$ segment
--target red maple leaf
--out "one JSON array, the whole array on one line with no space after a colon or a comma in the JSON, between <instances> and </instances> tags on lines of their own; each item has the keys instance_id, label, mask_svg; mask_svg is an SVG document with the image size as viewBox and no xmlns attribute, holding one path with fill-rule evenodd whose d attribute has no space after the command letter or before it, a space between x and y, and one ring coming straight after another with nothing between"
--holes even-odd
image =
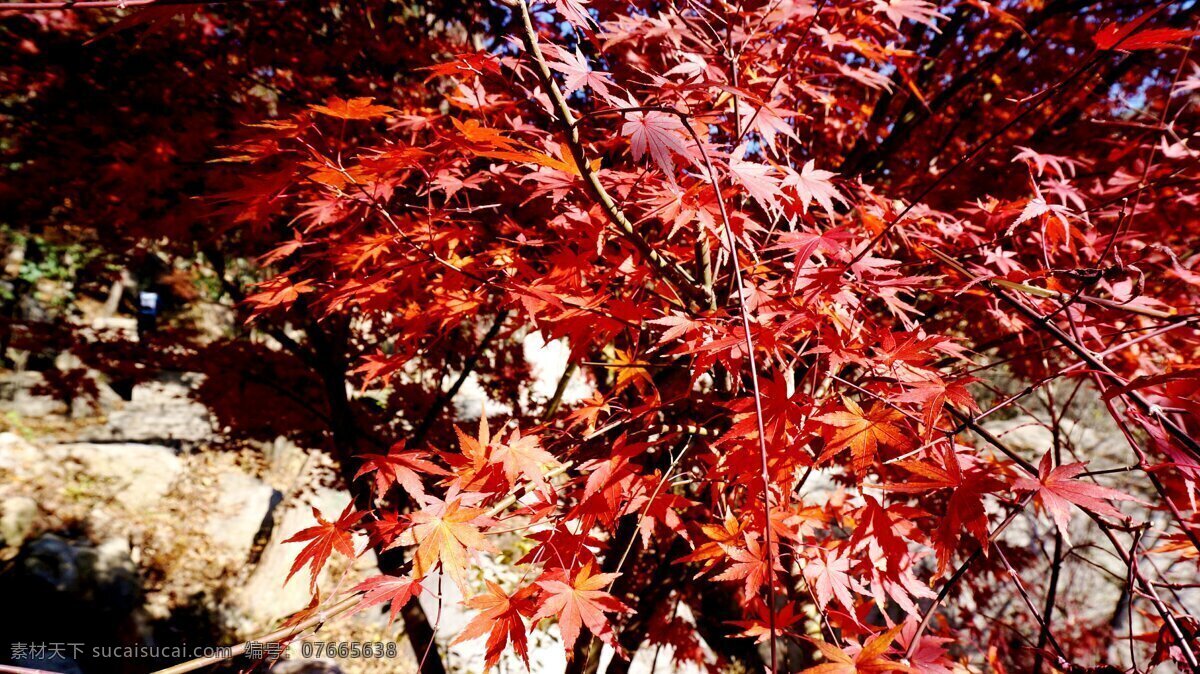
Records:
<instances>
[{"instance_id":1,"label":"red maple leaf","mask_svg":"<svg viewBox=\"0 0 1200 674\"><path fill-rule=\"evenodd\" d=\"M899 461L893 464L912 473L915 479L882 485L884 489L893 492L916 494L952 490L945 509L945 515L939 519L937 528L932 536L938 560L938 575L944 572L959 542L961 532L964 528L983 546L988 545L989 521L984 508L983 495L997 491L1005 485L983 469L964 470L951 443L944 443L940 465L924 461L912 460Z\"/></svg>"},{"instance_id":2,"label":"red maple leaf","mask_svg":"<svg viewBox=\"0 0 1200 674\"><path fill-rule=\"evenodd\" d=\"M395 445L387 455L367 454L361 455L362 464L354 479L373 473L376 496L382 497L394 485L400 485L410 494L420 498L425 496L424 484L421 474L447 476L449 472L428 461L429 453L421 451L403 451L404 442Z\"/></svg>"},{"instance_id":3,"label":"red maple leaf","mask_svg":"<svg viewBox=\"0 0 1200 674\"><path fill-rule=\"evenodd\" d=\"M919 638L908 659L912 674L953 674L957 669L947 653L946 645L954 642L953 639L932 636L925 634ZM897 641L897 647L907 649L917 635L918 623L914 620L909 620L904 623L901 635Z\"/></svg>"},{"instance_id":4,"label":"red maple leaf","mask_svg":"<svg viewBox=\"0 0 1200 674\"><path fill-rule=\"evenodd\" d=\"M728 167L729 174L744 188L747 194L758 202L765 210L772 211L778 209L777 199L781 193L780 180L771 166L764 164L747 161L743 158L747 148L743 145L735 149L729 158Z\"/></svg>"},{"instance_id":5,"label":"red maple leaf","mask_svg":"<svg viewBox=\"0 0 1200 674\"><path fill-rule=\"evenodd\" d=\"M673 180L675 171L673 155L690 156L683 137L684 127L676 115L660 111L638 111L629 114L621 130L622 135L629 137L634 158L639 160L648 153L668 178ZM631 101L630 107L637 107Z\"/></svg>"},{"instance_id":6,"label":"red maple leaf","mask_svg":"<svg viewBox=\"0 0 1200 674\"><path fill-rule=\"evenodd\" d=\"M615 573L592 574L592 564L588 563L582 567L573 579L568 579L564 570L556 577L539 580L537 584L547 593L540 608L533 617L535 621L552 616L557 617L565 648L569 658L582 626L586 626L592 634L621 653L621 648L616 639L616 635L605 614L630 612L629 608L603 589L620 575Z\"/></svg>"},{"instance_id":7,"label":"red maple leaf","mask_svg":"<svg viewBox=\"0 0 1200 674\"><path fill-rule=\"evenodd\" d=\"M802 273L810 259L815 253L835 254L845 250L845 242L853 238L852 234L846 230L838 228L834 228L827 231L817 231L813 232L802 230L781 233L773 246L767 250L789 250L795 253L792 281L793 290L797 287Z\"/></svg>"},{"instance_id":8,"label":"red maple leaf","mask_svg":"<svg viewBox=\"0 0 1200 674\"><path fill-rule=\"evenodd\" d=\"M679 516L679 512L696 503L663 487L667 477L656 472L642 479L641 485L634 488L634 494L625 506L628 511L639 513L638 518L639 530L644 544L648 545L657 525L663 525L668 529L686 538L687 533Z\"/></svg>"},{"instance_id":9,"label":"red maple leaf","mask_svg":"<svg viewBox=\"0 0 1200 674\"><path fill-rule=\"evenodd\" d=\"M757 598L753 604L754 618L743 621L730 621L730 624L744 628L739 636L754 638L758 644L765 643L772 638L772 624L774 627L774 639L797 636L790 628L805 617L803 613L797 613L794 604L790 602L772 613L768 610L766 603Z\"/></svg>"},{"instance_id":10,"label":"red maple leaf","mask_svg":"<svg viewBox=\"0 0 1200 674\"><path fill-rule=\"evenodd\" d=\"M1110 22L1101 27L1092 38L1096 46L1099 50L1114 50L1135 51L1177 47L1176 41L1196 35L1196 31L1172 28L1155 28L1137 31L1163 8L1161 6L1147 12L1132 20L1124 23Z\"/></svg>"},{"instance_id":11,"label":"red maple leaf","mask_svg":"<svg viewBox=\"0 0 1200 674\"><path fill-rule=\"evenodd\" d=\"M1110 501L1136 500L1121 491L1074 478L1086 470L1086 463L1079 462L1054 467L1051 452L1046 452L1040 461L1037 478L1023 477L1013 481L1013 489L1019 491L1033 491L1036 503L1051 517L1064 539L1069 543L1069 526L1072 504L1093 513L1125 520L1125 515L1112 505Z\"/></svg>"},{"instance_id":12,"label":"red maple leaf","mask_svg":"<svg viewBox=\"0 0 1200 674\"><path fill-rule=\"evenodd\" d=\"M466 626L452 644L463 642L488 634L485 667L489 669L496 666L507 644L511 643L513 648L529 668L526 626L523 617L531 617L535 613L534 586L524 586L509 596L501 587L490 581L486 581L488 591L469 599L464 603L469 607L480 611Z\"/></svg>"},{"instance_id":13,"label":"red maple leaf","mask_svg":"<svg viewBox=\"0 0 1200 674\"><path fill-rule=\"evenodd\" d=\"M609 82L606 78L608 73L597 72L591 69L577 46L574 53L563 48L556 49L556 58L548 61L548 67L564 75L564 88L568 94L588 86L599 95L607 97Z\"/></svg>"},{"instance_id":14,"label":"red maple leaf","mask_svg":"<svg viewBox=\"0 0 1200 674\"><path fill-rule=\"evenodd\" d=\"M569 22L576 27L582 29L590 31L594 26L595 22L589 14L586 5L588 0L555 0L555 6L559 13Z\"/></svg>"},{"instance_id":15,"label":"red maple leaf","mask_svg":"<svg viewBox=\"0 0 1200 674\"><path fill-rule=\"evenodd\" d=\"M938 377L914 384L908 391L893 398L894 402L914 402L921 403L923 408L923 423L927 443L936 430L937 423L947 403L954 404L975 412L980 410L966 388L967 384L978 380L973 377L966 377L955 381L947 382Z\"/></svg>"},{"instance_id":16,"label":"red maple leaf","mask_svg":"<svg viewBox=\"0 0 1200 674\"><path fill-rule=\"evenodd\" d=\"M865 544L875 559L883 561L890 573L895 574L900 571L908 549L908 544L904 534L912 529L911 523L902 515L902 509L893 504L886 508L880 501L871 496L865 496L863 506L859 508L855 516L857 522L851 537L851 542L856 545Z\"/></svg>"},{"instance_id":17,"label":"red maple leaf","mask_svg":"<svg viewBox=\"0 0 1200 674\"><path fill-rule=\"evenodd\" d=\"M810 588L814 591L819 607L823 610L834 597L852 615L855 610L855 603L851 594L851 580L849 574L851 565L849 559L841 556L835 551L808 561L804 567L804 577Z\"/></svg>"},{"instance_id":18,"label":"red maple leaf","mask_svg":"<svg viewBox=\"0 0 1200 674\"><path fill-rule=\"evenodd\" d=\"M760 402L762 410L763 420L769 446L783 448L787 434L795 434L797 429L804 428L809 414L808 397L801 391L794 391L789 394L787 377L776 376L771 378L760 377ZM733 407L738 414L729 432L737 437L754 437L757 433L757 415L753 398L746 397L738 400Z\"/></svg>"},{"instance_id":19,"label":"red maple leaf","mask_svg":"<svg viewBox=\"0 0 1200 674\"><path fill-rule=\"evenodd\" d=\"M833 200L846 203L831 179L837 175L831 171L815 169L815 160L811 159L804 164L799 173L794 172L783 182L784 186L794 188L805 212L807 212L809 206L815 200L830 217L834 216Z\"/></svg>"},{"instance_id":20,"label":"red maple leaf","mask_svg":"<svg viewBox=\"0 0 1200 674\"><path fill-rule=\"evenodd\" d=\"M283 543L302 542L309 541L298 555L285 580L285 583L308 563L310 572L310 590L315 591L319 574L334 550L348 557L355 557L352 533L354 526L367 514L363 512L352 512L353 503L349 503L336 521L332 522L325 520L319 510L313 506L312 512L319 524L301 530L288 539Z\"/></svg>"},{"instance_id":21,"label":"red maple leaf","mask_svg":"<svg viewBox=\"0 0 1200 674\"><path fill-rule=\"evenodd\" d=\"M761 545L755 537L747 535L745 539L745 546L722 545L726 554L732 561L728 569L713 578L717 580L743 580L745 593L749 598L757 595L763 584L768 578L768 567L765 547ZM772 566L774 571L783 571L777 555L772 555Z\"/></svg>"},{"instance_id":22,"label":"red maple leaf","mask_svg":"<svg viewBox=\"0 0 1200 674\"><path fill-rule=\"evenodd\" d=\"M552 559L559 564L566 564L572 560L580 564L594 563L596 559L596 550L601 547L602 541L589 531L577 532L562 523L558 523L554 528L530 533L526 538L537 544L524 556L518 560L518 564L529 564Z\"/></svg>"},{"instance_id":23,"label":"red maple leaf","mask_svg":"<svg viewBox=\"0 0 1200 674\"><path fill-rule=\"evenodd\" d=\"M378 575L367 579L354 587L351 591L365 593L361 602L355 606L348 615L352 615L377 605L390 601L390 608L388 624L394 622L397 616L410 599L420 595L423 589L419 581L408 575L402 576Z\"/></svg>"}]
</instances>

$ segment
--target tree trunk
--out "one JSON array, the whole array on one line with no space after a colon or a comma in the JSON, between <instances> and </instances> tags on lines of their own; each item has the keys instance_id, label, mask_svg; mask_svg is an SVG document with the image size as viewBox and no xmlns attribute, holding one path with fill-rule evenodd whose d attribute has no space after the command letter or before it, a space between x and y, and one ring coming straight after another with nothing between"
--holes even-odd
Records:
<instances>
[{"instance_id":1,"label":"tree trunk","mask_svg":"<svg viewBox=\"0 0 1200 674\"><path fill-rule=\"evenodd\" d=\"M321 379L329 407L332 452L339 464L339 471L358 509L370 509L372 505L368 482L353 479L358 467L358 446L362 439L346 389L347 365L344 350L338 346L346 343L348 336L348 325L344 320L320 325L310 322L305 331L314 353L316 369ZM410 601L401 611L405 633L419 662L423 659L422 674L445 674L446 669L434 642L434 633L427 615L417 601ZM377 558L382 574L397 575L404 563L403 554L398 550L386 552L377 549Z\"/></svg>"}]
</instances>

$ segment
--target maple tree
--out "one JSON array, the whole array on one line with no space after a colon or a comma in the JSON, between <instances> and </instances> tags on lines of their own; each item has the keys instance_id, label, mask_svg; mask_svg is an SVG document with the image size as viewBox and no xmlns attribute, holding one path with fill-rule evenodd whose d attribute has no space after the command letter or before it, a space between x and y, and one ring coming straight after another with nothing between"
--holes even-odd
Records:
<instances>
[{"instance_id":1,"label":"maple tree","mask_svg":"<svg viewBox=\"0 0 1200 674\"><path fill-rule=\"evenodd\" d=\"M122 233L101 236L112 258L127 260L152 237L180 257L199 247L215 266L257 257L251 278L225 289L242 307L251 336L172 355L228 381L229 362L284 371L324 424L299 413L278 422L326 440L355 499L345 514L300 532L296 571L374 548L383 572L341 597L313 599L362 610L391 602L430 672L442 667L414 608L434 576L447 575L477 614L455 643L485 637L489 667L509 644L528 665L528 631L555 621L574 671L596 671L603 646L615 652L607 671L622 673L639 647L668 645L678 663L808 672L1143 671L1165 661L1200 672L1200 643L1185 595L1200 559L1197 239L1197 16L1187 3L784 0L738 3L496 0L455 18L455 8L429 6L425 27L403 15L401 3L367 3L341 33L322 7L226 4L147 7L115 25L87 14L87 3L14 3L5 34L27 54L99 30L110 40L204 27L205 51L277 14L294 63L276 68L226 62L214 91L233 91L232 76L265 81L284 98L191 122L206 128L254 124L190 142L209 160L201 203L174 210L176 181L147 181L178 150L113 149L103 190L74 186L21 213L82 219L71 226L99 236L106 218ZM1066 619L1066 574L1116 577L1127 617ZM531 334L565 345L570 363L552 394L537 394L523 347ZM518 585L481 584L470 570L504 535L522 538ZM49 153L78 135L14 133L20 180L47 180ZM455 423L447 409L471 376L490 394L477 433ZM1084 408L1101 411L1124 445L1100 457L1076 437ZM1049 434L1047 446L1019 448L986 422L1023 411ZM313 40L340 48L359 71L315 55ZM563 398L572 376L591 387L590 399ZM1088 557L1095 548L1120 564L1120 573ZM123 61L90 70L114 77ZM194 232L210 222L220 237Z\"/></svg>"}]
</instances>

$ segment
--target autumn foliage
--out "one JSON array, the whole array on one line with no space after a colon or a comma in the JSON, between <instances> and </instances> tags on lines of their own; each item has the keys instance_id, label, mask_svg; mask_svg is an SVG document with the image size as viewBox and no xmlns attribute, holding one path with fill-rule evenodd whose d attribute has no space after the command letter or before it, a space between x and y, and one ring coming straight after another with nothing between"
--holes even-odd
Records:
<instances>
[{"instance_id":1,"label":"autumn foliage","mask_svg":"<svg viewBox=\"0 0 1200 674\"><path fill-rule=\"evenodd\" d=\"M1200 672L1200 627L1186 593L1200 556L1197 306L1199 302L1196 17L1192 4L884 0L494 3L429 29L381 20L379 30L411 40L396 76L386 68L325 82L311 53L293 53L306 78L274 110L239 111L213 148L195 218L165 234L179 249L204 240L209 257L256 258L258 277L240 300L247 326L310 358L296 376L328 418L323 431L355 500L345 513L314 513L315 525L295 534L295 574L374 549L383 570L343 596L316 597L310 616L334 604L357 612L390 604L390 617L453 582L476 615L456 642L485 637L489 667L509 649L528 664L528 632L555 622L574 671L595 671L603 644L616 654L608 671L623 671L638 648L670 647L678 663L819 673L904 672L1148 671L1162 663ZM1113 575L1124 599L1101 619L1074 616L1064 588L1068 573ZM569 366L555 392L535 394L522 346L532 333L569 349ZM1030 450L991 430L990 421L1037 409L1052 441ZM216 5L154 20L184 33L196 22L256 21L253 8ZM1118 455L1092 456L1072 432L1099 410L1121 445ZM465 378L476 378L491 398L479 422L457 422L448 411ZM56 30L76 15L52 11L5 18L8 31ZM517 567L522 582L504 587L472 573L483 558ZM142 193L113 192L110 208L135 209ZM143 214L119 213L137 235L154 235ZM588 385L591 397L563 401L570 377ZM497 554L516 537L528 553L517 559ZM354 37L377 49L363 22ZM135 50L128 25L114 39ZM113 166L142 170L142 155ZM256 72L286 89L278 70ZM430 668L437 650L417 648Z\"/></svg>"}]
</instances>

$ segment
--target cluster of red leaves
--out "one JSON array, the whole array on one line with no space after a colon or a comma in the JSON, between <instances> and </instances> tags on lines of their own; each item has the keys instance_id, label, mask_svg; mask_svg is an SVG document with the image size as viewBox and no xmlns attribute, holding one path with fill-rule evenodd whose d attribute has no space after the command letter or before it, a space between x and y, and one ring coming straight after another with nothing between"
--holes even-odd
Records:
<instances>
[{"instance_id":1,"label":"cluster of red leaves","mask_svg":"<svg viewBox=\"0 0 1200 674\"><path fill-rule=\"evenodd\" d=\"M1190 146L1199 87L1187 11L1120 2L1083 16L1071 2L937 5L921 0L628 3L568 0L530 7L516 1L497 4L482 46L427 68L425 86L375 97L333 97L261 125L227 157L244 168L241 187L222 193L218 218L249 233L283 232L259 261L272 272L244 302L258 323L342 322L342 338L358 350L353 383L387 401L432 380L439 397L444 373L449 342L473 336L483 348L515 348L530 332L563 343L594 395L569 405L533 396L530 368L494 367L485 385L510 407L511 432L431 433L419 417L403 419L393 451L357 452L347 476L361 497L334 522L323 518L291 539L304 544L291 574L307 566L314 579L332 555L408 549L406 574L367 579L358 611L390 601L393 618L439 571L462 589L478 614L458 639L487 636L487 664L495 666L508 644L525 659L530 626L553 617L575 662L594 660L583 629L624 657L644 642L670 645L676 658L713 666L701 643L728 657L730 632L763 643L776 670L780 641L809 644L811 672L956 672L972 663L1019 672L1049 657L1064 668L1098 667L1096 646L1113 636L1108 624L1059 626L1030 603L1026 586L1062 565L1004 540L1010 523L1046 513L1066 546L1082 525L1128 567L1128 592L1151 631L1127 638L1157 641L1154 658L1197 666L1185 605L1159 593L1139 557L1195 564L1200 454L1197 411L1196 150ZM1128 464L1087 472L1091 456L1065 462L1060 419L1051 420L1057 442L1027 457L979 425L1064 381L1086 387L1128 438ZM474 583L473 561L496 550L490 537L517 534L531 550L514 563L525 576L512 588ZM956 600L988 607L994 597L1012 621L975 620ZM1138 499L1104 484L1108 475L1140 475ZM1154 521L1163 543L1142 548L1142 523ZM1014 394L1002 385L1012 375L1029 385Z\"/></svg>"},{"instance_id":2,"label":"cluster of red leaves","mask_svg":"<svg viewBox=\"0 0 1200 674\"><path fill-rule=\"evenodd\" d=\"M513 40L451 60L428 72L449 91L439 111L340 98L275 123L237 154L271 172L235 202L245 218L294 213L294 238L267 257L281 272L248 301L263 316L289 312L300 299L317 314L362 316L393 337L358 370L363 388L391 386L430 343L458 326L508 322L507 339L529 330L569 344L572 362L591 367L596 394L569 414L556 402L514 416L527 427L506 437L458 433L458 445L362 457L372 483L371 546L414 546L408 577L367 581L365 604L408 601L437 568L467 592L471 563L514 518L534 548L518 562L528 579L510 590L491 584L466 604L481 612L459 639L488 635L489 666L509 643L525 658L528 625L557 617L567 652L588 658L582 628L626 657L626 633L675 602L699 608L699 595L721 585L745 614L720 616L775 651L777 639L810 639L824 659L812 672L956 671L971 657L1026 662L1022 653L946 646L976 630L991 644L1006 643L999 630L966 621L929 620L948 593L967 593L969 564L994 564L1007 525L1041 508L1069 546L1073 517L1087 515L1113 542L1156 510L1172 511L1171 530L1193 537L1197 450L1193 440L1196 278L1187 255L1170 247L1197 235L1194 220L1164 237L1158 227L1178 212L1168 201L1194 203L1195 152L1166 126L1145 127L1127 147L1054 139L1069 156L1004 146L1062 120L1055 93L1120 53L1175 54L1176 65L1159 79L1139 68L1139 87L1165 111L1193 119L1171 93L1195 88L1178 62L1188 30L1143 27L1153 16L1092 29L1086 56L1046 77L1046 88L994 111L1004 122L989 136L962 141L960 162L895 180L867 170L854 149L874 122L860 100L923 95L915 73L937 59L896 46L913 23L917 46L948 17L921 1L784 3L631 12L561 1L554 9L511 4ZM1083 461L1059 465L1060 448L1025 457L982 429L978 421L1065 376L1090 384L1129 435L1134 468L1157 474L1158 491L1146 502L1097 483ZM1052 625L1034 613L1024 623L1049 635L1060 663L1089 658L1086 637L1062 646ZM1004 363L1035 384L1008 399L985 376ZM1067 100L1092 117L1122 118L1124 101ZM329 555L341 538L322 528L296 563ZM678 658L697 657L698 623L671 637ZM1147 602L1146 618L1165 627L1185 608ZM997 32L1020 20L995 8ZM805 625L804 604L815 605L819 621ZM1026 595L1019 578L1004 593Z\"/></svg>"}]
</instances>

